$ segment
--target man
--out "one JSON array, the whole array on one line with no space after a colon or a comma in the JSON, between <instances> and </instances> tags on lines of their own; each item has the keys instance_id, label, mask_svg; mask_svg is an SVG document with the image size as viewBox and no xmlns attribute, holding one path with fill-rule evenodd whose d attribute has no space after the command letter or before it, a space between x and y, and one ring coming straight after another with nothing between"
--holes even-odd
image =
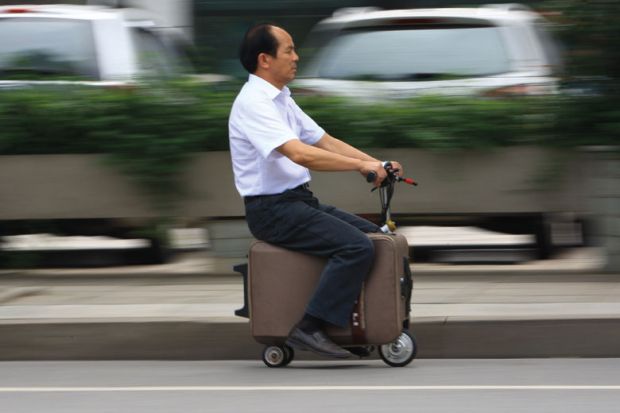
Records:
<instances>
[{"instance_id":1,"label":"man","mask_svg":"<svg viewBox=\"0 0 620 413\"><path fill-rule=\"evenodd\" d=\"M378 187L386 175L382 162L329 135L299 108L293 100L286 85L295 78L298 60L293 40L285 30L274 25L261 24L248 29L240 49L241 62L250 75L233 104L229 121L230 147L236 186L245 203L247 221L251 232L258 239L293 250L328 258L317 288L307 307L304 317L292 330L286 343L296 349L312 351L325 357L348 358L351 353L337 345L326 336L324 329L329 324L346 328L355 302L361 290L362 283L372 267L374 255L373 244L364 233L380 231L377 226L356 216L318 202L309 189L310 174L308 169L323 171L357 171L366 176L373 171L376 175L374 185ZM397 162L392 162L394 168L403 169Z\"/></svg>"}]
</instances>

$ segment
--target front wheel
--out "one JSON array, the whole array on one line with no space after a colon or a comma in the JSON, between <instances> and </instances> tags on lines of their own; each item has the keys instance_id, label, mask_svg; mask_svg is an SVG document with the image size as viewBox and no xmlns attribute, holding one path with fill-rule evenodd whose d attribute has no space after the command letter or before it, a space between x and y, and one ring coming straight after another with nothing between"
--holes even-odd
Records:
<instances>
[{"instance_id":1,"label":"front wheel","mask_svg":"<svg viewBox=\"0 0 620 413\"><path fill-rule=\"evenodd\" d=\"M391 367L403 367L409 364L417 355L417 344L413 335L407 330L403 330L400 336L392 342L379 347L379 354L382 360Z\"/></svg>"}]
</instances>

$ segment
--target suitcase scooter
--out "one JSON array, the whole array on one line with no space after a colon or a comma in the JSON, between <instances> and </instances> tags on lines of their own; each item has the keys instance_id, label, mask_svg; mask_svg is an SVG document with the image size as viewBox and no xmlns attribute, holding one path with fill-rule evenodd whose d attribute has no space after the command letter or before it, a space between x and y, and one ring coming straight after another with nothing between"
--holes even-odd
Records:
<instances>
[{"instance_id":1,"label":"suitcase scooter","mask_svg":"<svg viewBox=\"0 0 620 413\"><path fill-rule=\"evenodd\" d=\"M389 174L381 188L383 233L368 234L375 247L375 260L351 315L349 328L328 328L327 333L333 341L361 357L371 355L372 350L377 347L380 358L387 364L394 367L407 366L417 355L417 344L410 330L410 310L413 281L409 265L408 243L404 236L392 232L395 228L391 220L389 207L395 183L399 181L416 184L411 180L398 177L389 164L385 166ZM294 324L303 316L307 304L321 275L326 259L288 250L260 241L254 241L250 247L248 264L236 266L235 270L244 274L244 308L236 311L236 315L250 318L251 333L257 342L265 344L262 359L268 367L284 367L294 359L294 350L284 343ZM369 181L375 180L371 175Z\"/></svg>"}]
</instances>

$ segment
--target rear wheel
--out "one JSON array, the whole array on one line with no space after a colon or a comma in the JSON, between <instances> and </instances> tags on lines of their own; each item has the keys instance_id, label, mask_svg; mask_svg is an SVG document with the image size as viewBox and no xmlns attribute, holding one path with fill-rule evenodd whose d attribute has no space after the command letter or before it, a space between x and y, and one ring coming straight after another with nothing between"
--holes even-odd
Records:
<instances>
[{"instance_id":1,"label":"rear wheel","mask_svg":"<svg viewBox=\"0 0 620 413\"><path fill-rule=\"evenodd\" d=\"M285 359L286 357L284 366L288 365L294 359L295 353L293 348L287 345L284 346L285 357Z\"/></svg>"},{"instance_id":2,"label":"rear wheel","mask_svg":"<svg viewBox=\"0 0 620 413\"><path fill-rule=\"evenodd\" d=\"M293 349L287 346L266 346L263 352L262 359L263 361L268 367L273 368L283 367L287 365L292 361L294 357L294 353Z\"/></svg>"}]
</instances>

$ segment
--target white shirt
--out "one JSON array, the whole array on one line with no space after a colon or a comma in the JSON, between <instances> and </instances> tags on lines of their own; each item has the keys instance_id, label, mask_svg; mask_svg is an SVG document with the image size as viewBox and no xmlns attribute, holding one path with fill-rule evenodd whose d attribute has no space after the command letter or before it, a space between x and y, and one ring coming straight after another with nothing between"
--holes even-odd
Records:
<instances>
[{"instance_id":1,"label":"white shirt","mask_svg":"<svg viewBox=\"0 0 620 413\"><path fill-rule=\"evenodd\" d=\"M275 149L290 140L298 139L307 144L312 145L318 142L326 132L300 109L291 97L289 89L285 87L281 90L259 77L251 74L233 104L229 119L229 142L236 187L241 196L266 195L280 193L310 181L309 169L293 162Z\"/></svg>"}]
</instances>

